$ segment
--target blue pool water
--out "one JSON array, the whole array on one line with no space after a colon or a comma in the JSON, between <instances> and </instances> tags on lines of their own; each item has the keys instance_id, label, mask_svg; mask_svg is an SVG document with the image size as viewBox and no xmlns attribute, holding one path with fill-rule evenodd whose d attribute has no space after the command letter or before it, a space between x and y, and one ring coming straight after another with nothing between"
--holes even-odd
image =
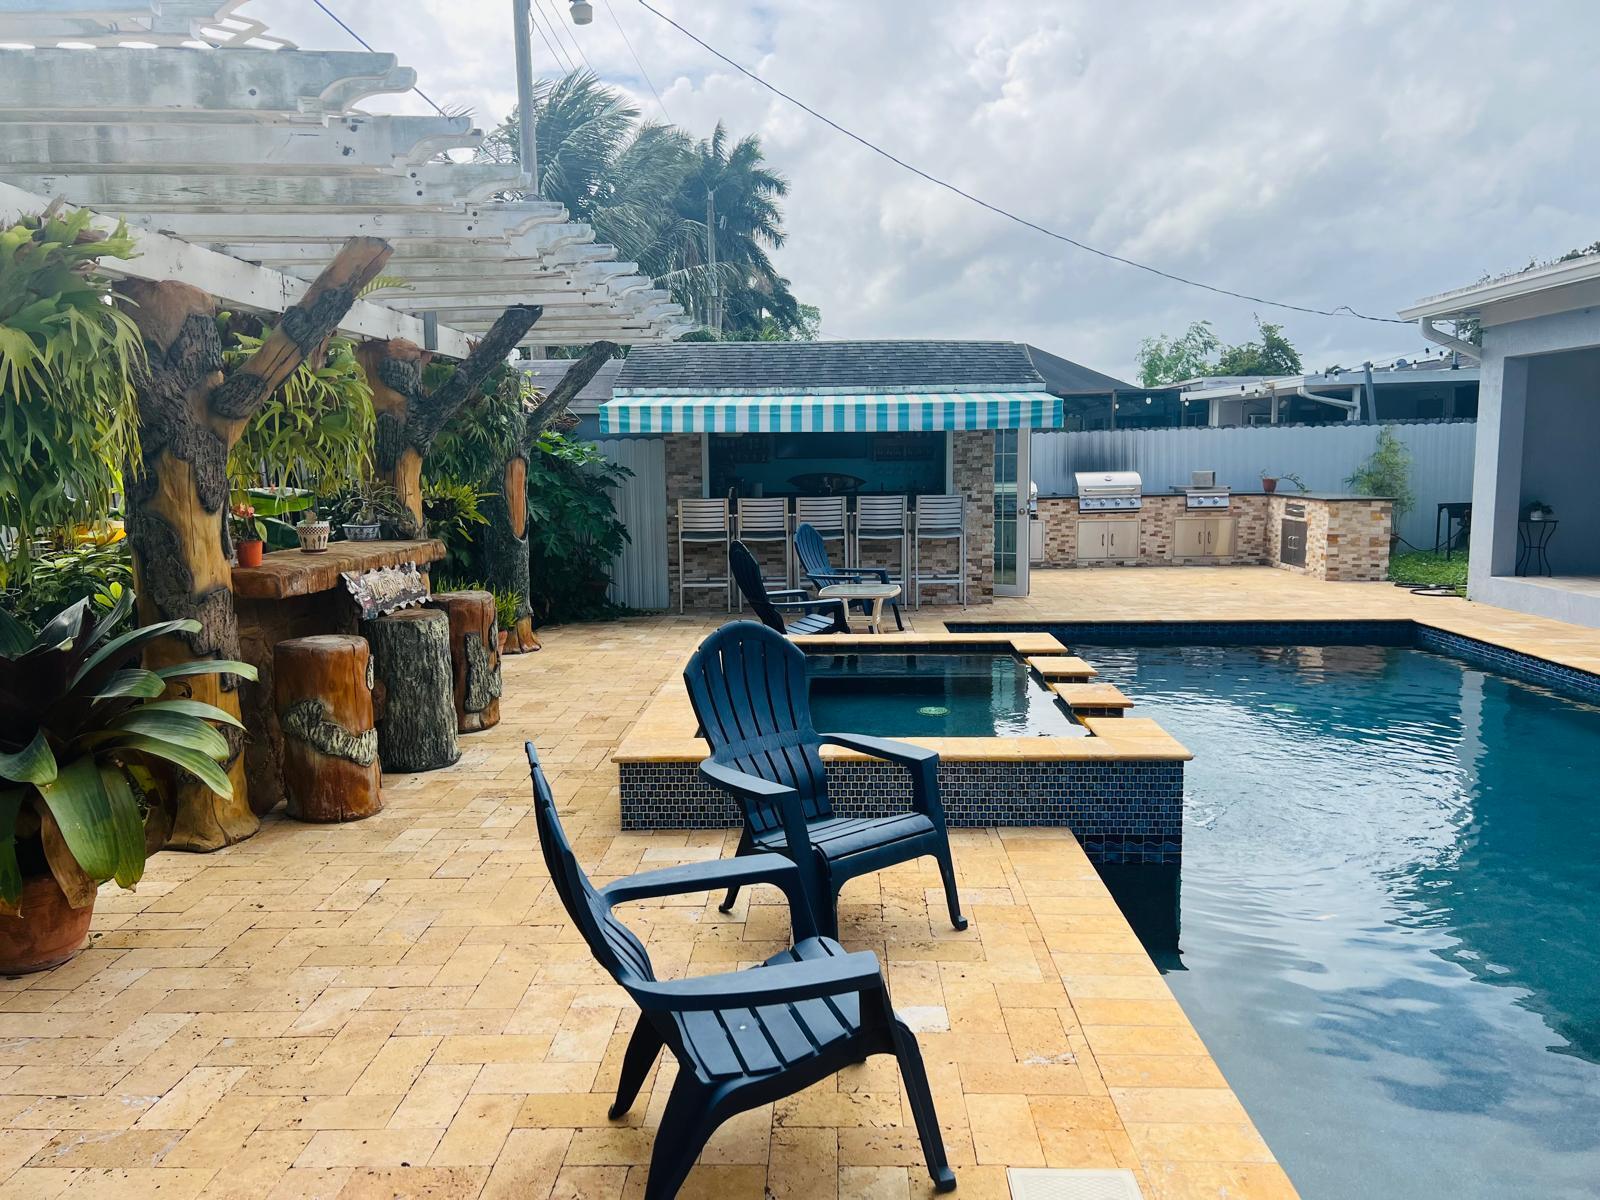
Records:
<instances>
[{"instance_id":1,"label":"blue pool water","mask_svg":"<svg viewBox=\"0 0 1600 1200\"><path fill-rule=\"evenodd\" d=\"M1570 1198L1600 1196L1600 708L1421 650L1396 647L1073 647L1197 754L1186 773L1186 832L1181 878L1156 867L1107 868L1108 880L1165 970L1168 982L1306 1200Z\"/></svg>"},{"instance_id":2,"label":"blue pool water","mask_svg":"<svg viewBox=\"0 0 1600 1200\"><path fill-rule=\"evenodd\" d=\"M1018 658L1007 653L938 653L934 654L874 653L829 654L812 652L806 656L813 718L817 728L893 737L1086 736L1085 732Z\"/></svg>"}]
</instances>

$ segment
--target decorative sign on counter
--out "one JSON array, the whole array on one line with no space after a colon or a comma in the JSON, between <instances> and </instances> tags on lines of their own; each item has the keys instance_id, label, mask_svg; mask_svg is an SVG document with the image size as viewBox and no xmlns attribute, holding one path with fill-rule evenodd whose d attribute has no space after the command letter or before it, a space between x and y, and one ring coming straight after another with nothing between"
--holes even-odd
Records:
<instances>
[{"instance_id":1,"label":"decorative sign on counter","mask_svg":"<svg viewBox=\"0 0 1600 1200\"><path fill-rule=\"evenodd\" d=\"M362 618L368 620L408 607L424 603L429 594L427 582L415 562L362 572L346 571L340 575L360 610Z\"/></svg>"}]
</instances>

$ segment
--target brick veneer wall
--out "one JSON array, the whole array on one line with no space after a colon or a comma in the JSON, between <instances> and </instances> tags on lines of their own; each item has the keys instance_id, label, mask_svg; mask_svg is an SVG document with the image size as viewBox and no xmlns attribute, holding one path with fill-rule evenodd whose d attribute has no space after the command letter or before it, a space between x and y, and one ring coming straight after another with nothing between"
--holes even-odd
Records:
<instances>
[{"instance_id":1,"label":"brick veneer wall","mask_svg":"<svg viewBox=\"0 0 1600 1200\"><path fill-rule=\"evenodd\" d=\"M1304 503L1308 528L1307 567L1287 569L1334 581L1370 581L1386 579L1393 504L1384 500L1357 498L1335 500L1307 499L1291 495L1234 495L1227 515L1236 521L1235 553L1231 555L1191 559L1174 559L1176 520L1188 515L1182 495L1146 497L1138 518L1140 525L1140 565L1280 565L1281 524L1288 503ZM1126 565L1077 559L1078 504L1074 496L1039 500L1039 515L1044 527L1045 567L1080 567Z\"/></svg>"}]
</instances>

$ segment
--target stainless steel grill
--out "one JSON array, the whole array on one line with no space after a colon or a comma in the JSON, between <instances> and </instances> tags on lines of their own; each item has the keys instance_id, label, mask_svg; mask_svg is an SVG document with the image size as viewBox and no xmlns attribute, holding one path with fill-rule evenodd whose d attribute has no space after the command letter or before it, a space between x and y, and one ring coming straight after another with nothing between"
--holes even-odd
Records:
<instances>
[{"instance_id":1,"label":"stainless steel grill","mask_svg":"<svg viewBox=\"0 0 1600 1200\"><path fill-rule=\"evenodd\" d=\"M1186 500L1186 510L1226 510L1230 508L1231 501L1230 490L1226 485L1220 486L1215 483L1215 471L1192 471L1190 485L1184 489Z\"/></svg>"},{"instance_id":2,"label":"stainless steel grill","mask_svg":"<svg viewBox=\"0 0 1600 1200\"><path fill-rule=\"evenodd\" d=\"M1142 508L1142 478L1137 472L1128 471L1110 472L1079 472L1075 474L1079 511L1134 511Z\"/></svg>"}]
</instances>

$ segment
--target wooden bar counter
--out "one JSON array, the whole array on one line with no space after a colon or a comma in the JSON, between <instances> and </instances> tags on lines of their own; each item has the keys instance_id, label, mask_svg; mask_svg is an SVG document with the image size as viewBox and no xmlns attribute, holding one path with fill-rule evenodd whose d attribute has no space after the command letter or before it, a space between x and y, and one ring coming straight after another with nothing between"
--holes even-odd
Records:
<instances>
[{"instance_id":1,"label":"wooden bar counter","mask_svg":"<svg viewBox=\"0 0 1600 1200\"><path fill-rule=\"evenodd\" d=\"M416 541L334 542L322 553L306 553L296 549L268 553L259 567L235 567L233 571L242 658L259 669L259 681L242 685L243 719L249 734L246 746L246 769L251 807L258 815L268 812L284 798L281 769L282 738L274 708L273 647L282 640L320 634L359 634L359 612L341 577L347 571L362 572L414 562L426 573L429 564L445 556L444 543L432 539Z\"/></svg>"}]
</instances>

